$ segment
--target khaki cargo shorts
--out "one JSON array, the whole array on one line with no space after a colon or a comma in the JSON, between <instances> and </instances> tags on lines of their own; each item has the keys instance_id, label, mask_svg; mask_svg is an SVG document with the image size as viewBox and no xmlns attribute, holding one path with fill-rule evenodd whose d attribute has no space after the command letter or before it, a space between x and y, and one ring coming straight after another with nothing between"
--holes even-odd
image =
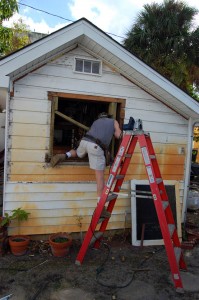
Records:
<instances>
[{"instance_id":1,"label":"khaki cargo shorts","mask_svg":"<svg viewBox=\"0 0 199 300\"><path fill-rule=\"evenodd\" d=\"M104 170L105 168L105 159L104 152L99 145L95 144L95 143L83 140L81 140L80 144L76 151L77 151L77 156L80 158L82 158L86 156L87 153L88 155L90 168L96 170Z\"/></svg>"}]
</instances>

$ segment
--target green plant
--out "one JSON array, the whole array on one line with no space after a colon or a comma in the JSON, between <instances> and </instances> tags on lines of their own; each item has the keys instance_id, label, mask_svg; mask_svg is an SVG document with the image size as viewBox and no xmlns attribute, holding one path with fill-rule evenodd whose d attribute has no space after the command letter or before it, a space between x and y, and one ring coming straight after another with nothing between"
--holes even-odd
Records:
<instances>
[{"instance_id":1,"label":"green plant","mask_svg":"<svg viewBox=\"0 0 199 300\"><path fill-rule=\"evenodd\" d=\"M22 221L27 220L30 213L27 212L21 208L18 208L13 210L12 209L11 214L5 213L5 215L2 219L1 224L0 222L0 226L9 226L9 224L10 224L12 220L17 220L18 222L18 223Z\"/></svg>"}]
</instances>

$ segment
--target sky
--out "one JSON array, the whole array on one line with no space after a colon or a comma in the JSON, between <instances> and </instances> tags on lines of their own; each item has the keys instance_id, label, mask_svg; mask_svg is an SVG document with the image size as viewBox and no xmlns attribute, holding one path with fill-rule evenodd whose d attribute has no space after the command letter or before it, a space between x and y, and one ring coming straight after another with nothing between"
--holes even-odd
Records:
<instances>
[{"instance_id":1,"label":"sky","mask_svg":"<svg viewBox=\"0 0 199 300\"><path fill-rule=\"evenodd\" d=\"M4 22L4 26L8 26L20 18L22 18L25 24L28 25L30 30L32 31L44 33L51 33L83 17L87 18L90 21L102 30L109 34L118 41L121 42L125 36L125 34L131 27L136 20L138 15L142 10L144 4L158 3L162 3L164 0L18 0L19 8L19 12L14 15L9 21ZM189 5L199 10L199 0L182 1ZM199 13L198 13L194 21L194 26L199 26ZM48 12L46 14L42 11Z\"/></svg>"}]
</instances>

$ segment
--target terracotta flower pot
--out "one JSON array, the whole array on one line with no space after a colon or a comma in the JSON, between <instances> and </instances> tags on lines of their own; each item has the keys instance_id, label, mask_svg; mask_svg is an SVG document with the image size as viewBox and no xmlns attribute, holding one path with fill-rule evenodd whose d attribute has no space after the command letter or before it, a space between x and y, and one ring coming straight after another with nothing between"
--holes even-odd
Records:
<instances>
[{"instance_id":1,"label":"terracotta flower pot","mask_svg":"<svg viewBox=\"0 0 199 300\"><path fill-rule=\"evenodd\" d=\"M30 242L30 238L29 236L21 235L17 235L9 237L9 243L12 254L14 254L16 256L20 256L26 254L28 247L28 246Z\"/></svg>"},{"instance_id":2,"label":"terracotta flower pot","mask_svg":"<svg viewBox=\"0 0 199 300\"><path fill-rule=\"evenodd\" d=\"M69 251L70 247L72 243L72 239L70 235L66 233L57 233L49 236L49 243L51 247L52 254L57 257L63 257L67 255Z\"/></svg>"}]
</instances>

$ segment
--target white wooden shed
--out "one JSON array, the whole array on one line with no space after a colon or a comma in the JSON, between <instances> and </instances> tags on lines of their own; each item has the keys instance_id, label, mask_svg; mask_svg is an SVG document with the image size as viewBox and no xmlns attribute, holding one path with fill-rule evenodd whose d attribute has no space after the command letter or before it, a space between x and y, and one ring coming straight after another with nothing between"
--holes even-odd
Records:
<instances>
[{"instance_id":1,"label":"white wooden shed","mask_svg":"<svg viewBox=\"0 0 199 300\"><path fill-rule=\"evenodd\" d=\"M183 222L186 204L190 173L193 127L195 123L199 121L199 104L193 99L138 58L130 53L116 41L84 18L47 36L0 60L0 80L1 104L6 107L6 125L5 166L3 208L4 213L16 208L21 207L31 213L29 220L21 225L20 233L33 235L50 233L60 231L76 232L87 230L94 209L96 205L96 190L94 173L89 168L87 160L66 162L54 168L49 167L48 158L54 153L62 152L74 145L78 136L81 136L84 129L70 122L70 117L88 127L90 121L101 110L111 111L121 124L128 122L130 116L142 119L144 130L150 132L162 175L165 181L172 181L177 190L177 200ZM131 198L121 196L118 200L109 224L109 229L116 229L123 228L126 221L126 215L131 213ZM147 179L140 152L138 148L131 162L125 181L125 187L130 193L132 180L142 181ZM9 229L11 234L17 233L18 229L14 226ZM60 113L68 116L69 120L60 117Z\"/></svg>"}]
</instances>

